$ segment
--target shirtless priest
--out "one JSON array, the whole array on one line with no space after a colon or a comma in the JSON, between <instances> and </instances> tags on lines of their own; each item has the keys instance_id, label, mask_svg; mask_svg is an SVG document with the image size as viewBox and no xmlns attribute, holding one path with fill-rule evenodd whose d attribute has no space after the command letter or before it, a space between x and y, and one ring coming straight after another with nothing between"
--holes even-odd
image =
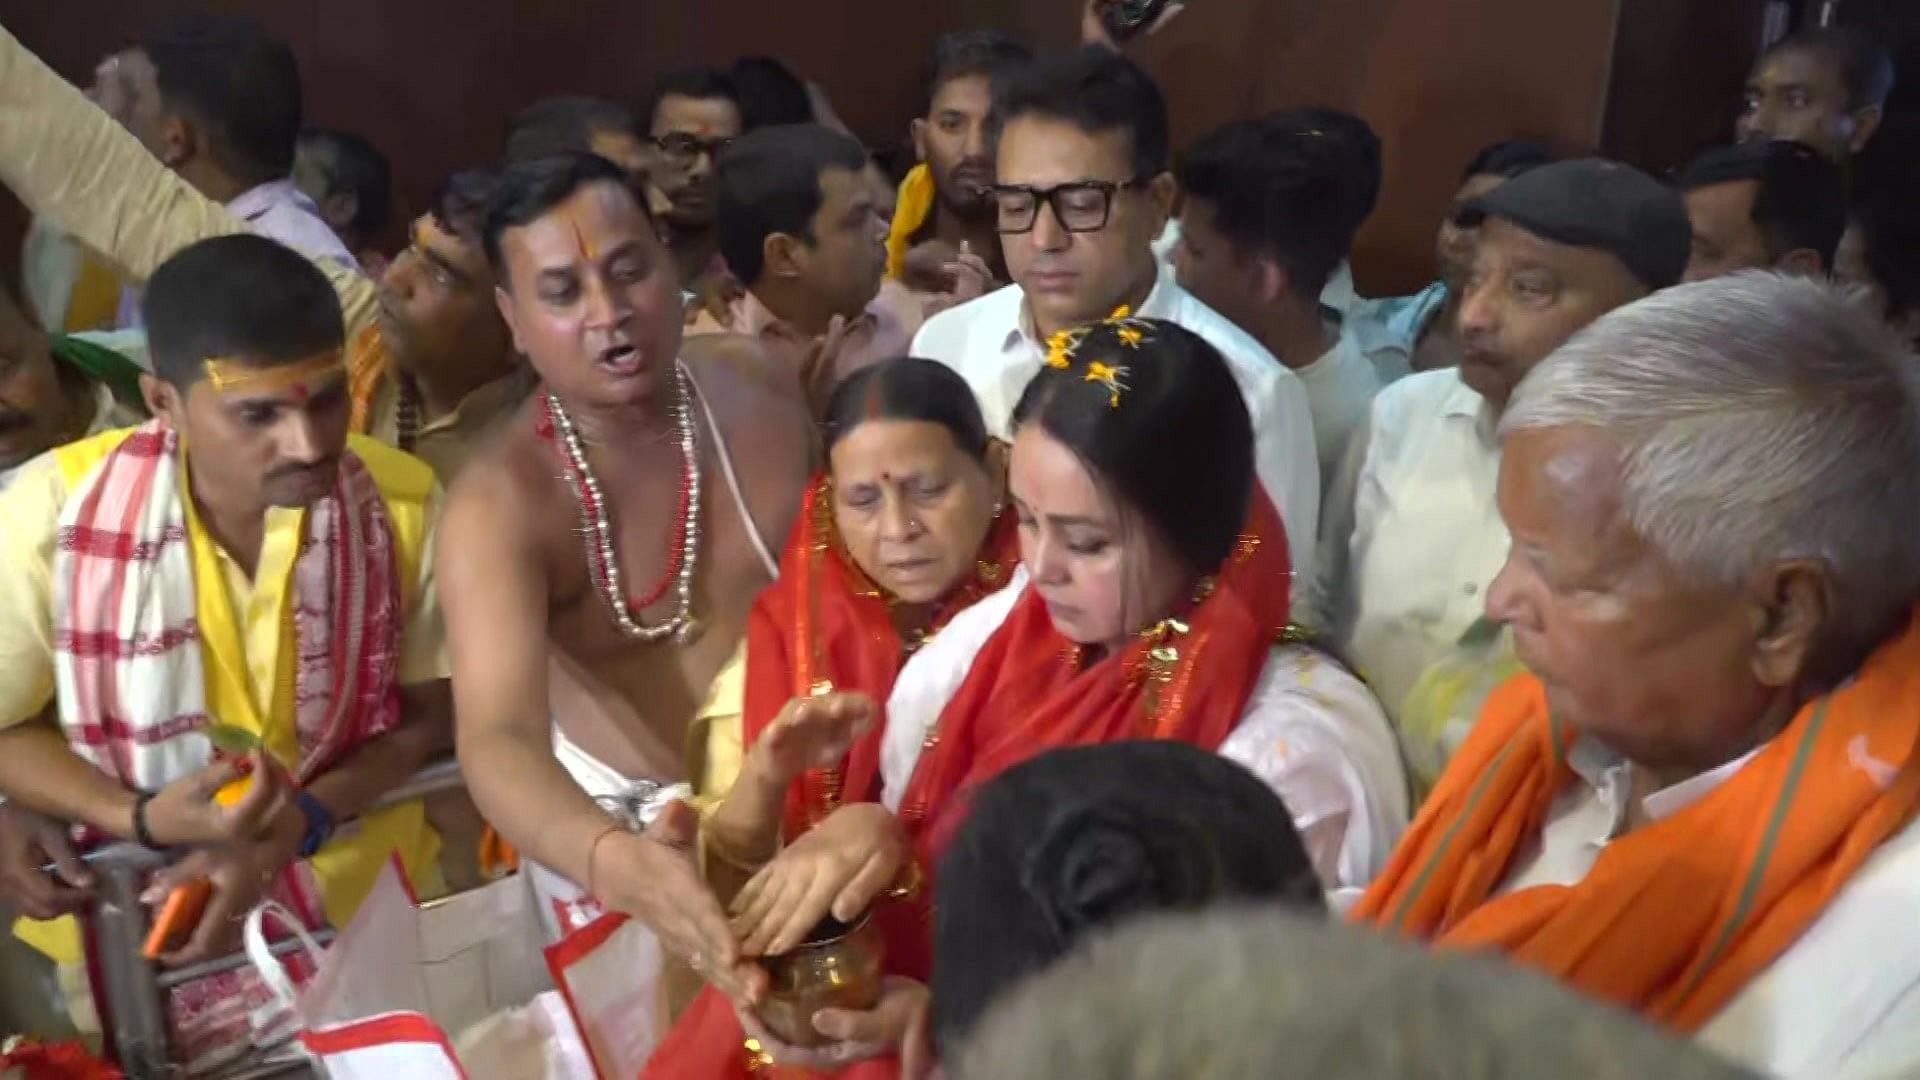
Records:
<instances>
[{"instance_id":1,"label":"shirtless priest","mask_svg":"<svg viewBox=\"0 0 1920 1080\"><path fill-rule=\"evenodd\" d=\"M458 480L449 497L439 554L454 680L459 757L484 816L536 867L535 884L562 931L602 906L634 915L725 990L754 971L739 965L724 916L692 865L692 812L668 801L680 782L699 779L698 754L686 754L711 689L730 676L751 603L777 570L774 556L797 509L812 457L811 416L794 370L773 366L751 339L726 334L682 342L682 300L672 258L617 167L589 155L571 155L513 165L503 173L483 228L500 310L546 388ZM635 812L667 808L644 837L617 828L607 806L622 803Z\"/></svg>"}]
</instances>

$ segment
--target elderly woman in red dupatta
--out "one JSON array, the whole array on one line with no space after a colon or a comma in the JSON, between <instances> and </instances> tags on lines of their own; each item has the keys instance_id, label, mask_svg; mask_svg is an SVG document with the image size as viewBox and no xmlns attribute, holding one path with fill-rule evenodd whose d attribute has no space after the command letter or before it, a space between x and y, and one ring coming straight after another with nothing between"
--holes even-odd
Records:
<instances>
[{"instance_id":1,"label":"elderly woman in red dupatta","mask_svg":"<svg viewBox=\"0 0 1920 1080\"><path fill-rule=\"evenodd\" d=\"M1019 555L1013 516L1005 511L1004 447L992 447L973 395L962 378L938 362L902 357L863 369L835 388L823 424L830 469L813 481L782 558L780 577L757 601L750 617L743 728L746 745L753 746L783 717L792 717L811 698L838 691L884 701L902 664L955 614L1007 584ZM787 787L783 833L790 840L823 820L840 802L876 802L881 725L875 722L839 762L807 770Z\"/></svg>"},{"instance_id":2,"label":"elderly woman in red dupatta","mask_svg":"<svg viewBox=\"0 0 1920 1080\"><path fill-rule=\"evenodd\" d=\"M878 809L880 740L883 729L876 703L885 699L902 664L959 611L1007 584L1019 554L1014 522L1004 503L1004 448L991 444L972 392L960 376L935 361L902 357L863 369L839 384L826 408L823 425L829 469L813 482L782 557L779 578L756 602L749 621L743 731L749 751L730 794L708 813L704 829L708 877L726 899L787 842L801 838L845 802ZM723 1045L728 1059L743 1058L741 1027L726 1001L710 990L682 1025L680 1041Z\"/></svg>"},{"instance_id":3,"label":"elderly woman in red dupatta","mask_svg":"<svg viewBox=\"0 0 1920 1080\"><path fill-rule=\"evenodd\" d=\"M1920 1067L1920 941L1912 932L1920 835L1920 553L1909 528L1920 499L1920 413L1911 353L1863 304L1812 280L1751 272L1671 289L1605 316L1528 376L1503 417L1499 502L1513 548L1487 599L1490 616L1511 626L1525 673L1496 690L1387 868L1354 911L1358 919L1450 947L1498 950L1769 1074L1800 1077L1913 1076Z\"/></svg>"},{"instance_id":4,"label":"elderly woman in red dupatta","mask_svg":"<svg viewBox=\"0 0 1920 1080\"><path fill-rule=\"evenodd\" d=\"M929 876L975 785L1047 749L1149 737L1228 752L1288 799L1298 790L1311 828L1363 833L1383 855L1404 816L1404 784L1388 727L1376 704L1352 711L1300 694L1303 684L1359 690L1351 675L1297 657L1306 650L1284 645L1291 574L1284 531L1269 499L1255 487L1251 422L1236 383L1220 356L1201 339L1170 323L1118 319L1059 336L1016 413L1009 496L1017 515L1023 566L1006 588L960 614L903 669L889 701L881 748L882 805L896 813L866 824L865 846L835 850L803 840L784 850L734 901L746 953L777 955L822 915L853 916L894 885L875 918L906 933L889 934L888 989L874 1011L817 1013L814 1026L837 1043L809 1052L769 1044L757 1029L756 1051L670 1038L651 1068L658 1077L741 1075L887 1077L918 1071L895 1054L923 1060ZM872 866L913 868L882 878Z\"/></svg>"}]
</instances>

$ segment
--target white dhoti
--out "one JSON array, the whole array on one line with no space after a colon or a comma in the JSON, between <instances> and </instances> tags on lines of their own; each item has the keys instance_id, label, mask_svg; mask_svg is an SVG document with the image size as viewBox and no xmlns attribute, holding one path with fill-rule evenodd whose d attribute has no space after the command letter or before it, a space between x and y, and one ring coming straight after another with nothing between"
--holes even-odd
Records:
<instances>
[{"instance_id":1,"label":"white dhoti","mask_svg":"<svg viewBox=\"0 0 1920 1080\"><path fill-rule=\"evenodd\" d=\"M692 788L685 784L668 784L649 779L631 780L575 745L555 723L553 730L554 756L584 792L636 831L652 821L667 803L692 796ZM666 955L656 935L636 922L623 929L630 974L631 999L647 1003L646 1016L630 1018L626 1032L629 1048L644 1025L647 1043L654 1043L667 1026L668 1005L661 990ZM530 861L523 865L535 894L549 944L556 942L588 926L607 911L585 888L547 867Z\"/></svg>"},{"instance_id":2,"label":"white dhoti","mask_svg":"<svg viewBox=\"0 0 1920 1080\"><path fill-rule=\"evenodd\" d=\"M632 779L611 768L570 740L556 723L553 727L554 756L584 792L636 831L649 823L668 802L692 797L692 788L685 783L669 784L654 779ZM585 927L606 911L582 886L538 863L528 863L531 882L541 902L541 914L550 942Z\"/></svg>"}]
</instances>

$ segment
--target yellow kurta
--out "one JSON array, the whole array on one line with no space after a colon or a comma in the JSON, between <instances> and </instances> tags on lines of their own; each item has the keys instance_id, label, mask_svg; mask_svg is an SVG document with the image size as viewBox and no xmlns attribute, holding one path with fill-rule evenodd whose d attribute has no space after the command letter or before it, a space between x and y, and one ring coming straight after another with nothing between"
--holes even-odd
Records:
<instances>
[{"instance_id":1,"label":"yellow kurta","mask_svg":"<svg viewBox=\"0 0 1920 1080\"><path fill-rule=\"evenodd\" d=\"M295 643L291 612L290 578L304 528L304 509L271 510L253 579L206 534L189 500L186 513L193 564L209 712L222 722L253 731L275 758L292 768L298 760L298 743L293 707ZM0 499L0 520L6 521L6 539L0 550L0 687L0 727L37 717L52 697L51 564L59 517L67 498L130 431L110 432L63 448L28 466ZM381 491L393 533L404 617L398 678L404 686L447 678L444 631L434 586L431 545L442 498L430 470L417 459L355 435L348 446L368 468ZM312 860L330 920L344 924L391 853L398 851L422 896L442 891L437 841L418 803L411 803L368 816L339 832ZM20 935L63 958L76 952L45 933L59 923L22 927Z\"/></svg>"}]
</instances>

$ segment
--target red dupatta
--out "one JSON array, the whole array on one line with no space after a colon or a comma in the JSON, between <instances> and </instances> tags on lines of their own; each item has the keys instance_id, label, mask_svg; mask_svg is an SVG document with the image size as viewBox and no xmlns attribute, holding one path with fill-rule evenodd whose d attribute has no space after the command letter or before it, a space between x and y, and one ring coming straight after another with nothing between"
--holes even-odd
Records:
<instances>
[{"instance_id":1,"label":"red dupatta","mask_svg":"<svg viewBox=\"0 0 1920 1080\"><path fill-rule=\"evenodd\" d=\"M810 485L793 531L782 554L779 579L759 596L749 618L742 735L750 748L789 700L829 689L865 692L884 705L906 656L957 613L1006 584L1020 552L1013 513L1002 510L991 525L969 576L937 605L928 626L903 639L888 596L850 558L833 522L831 479L823 474ZM806 1071L765 1066L744 1049L744 1034L727 999L708 986L675 1024L648 1063L644 1076L667 1078L802 1077ZM885 716L853 746L839 768L809 770L789 788L783 832L790 841L821 820L844 800L877 801L880 794L879 760ZM878 915L892 957L924 956L926 933L919 909L895 903ZM925 960L904 962L924 977ZM896 1072L890 1059L881 1077Z\"/></svg>"},{"instance_id":2,"label":"red dupatta","mask_svg":"<svg viewBox=\"0 0 1920 1080\"><path fill-rule=\"evenodd\" d=\"M894 621L891 600L850 558L833 522L831 479L823 474L808 487L797 523L782 555L779 580L760 595L750 614L743 719L743 742L751 747L790 699L830 690L862 691L884 705L906 657L957 613L1004 585L1019 554L1013 514L1002 510L990 525L970 574L936 606L928 626L903 635ZM784 833L790 840L820 821L844 799L873 802L879 795L879 751L884 727L881 721L852 747L841 768L810 770L789 791Z\"/></svg>"},{"instance_id":3,"label":"red dupatta","mask_svg":"<svg viewBox=\"0 0 1920 1080\"><path fill-rule=\"evenodd\" d=\"M1263 492L1256 492L1243 536L1217 576L1202 583L1190 616L1163 620L1120 653L1085 666L1080 649L1057 632L1036 591L1029 588L971 663L967 677L939 717L906 790L901 813L924 871L930 869L965 813L965 792L999 772L1050 749L1140 738L1174 739L1215 750L1234 729L1273 646L1286 630L1292 573L1283 523ZM797 1068L764 1065L742 1047L740 1028L726 999L708 987L657 1050L643 1076L660 1080L755 1077L799 1080L817 1075ZM919 895L910 903L884 904L875 913L888 942L887 972L926 980L930 958L931 874L924 874ZM835 1074L842 1080L897 1080L898 1058L888 1056L851 1065Z\"/></svg>"},{"instance_id":4,"label":"red dupatta","mask_svg":"<svg viewBox=\"0 0 1920 1080\"><path fill-rule=\"evenodd\" d=\"M1169 618L1140 634L1124 651L1085 665L1081 649L1057 633L1036 589L1029 588L972 663L969 673L941 714L904 793L900 813L927 866L932 866L964 812L966 791L1011 767L1051 749L1144 738L1182 741L1215 750L1235 728L1271 650L1287 628L1292 573L1284 527L1269 498L1257 490L1242 537L1216 577L1202 581L1189 616Z\"/></svg>"}]
</instances>

